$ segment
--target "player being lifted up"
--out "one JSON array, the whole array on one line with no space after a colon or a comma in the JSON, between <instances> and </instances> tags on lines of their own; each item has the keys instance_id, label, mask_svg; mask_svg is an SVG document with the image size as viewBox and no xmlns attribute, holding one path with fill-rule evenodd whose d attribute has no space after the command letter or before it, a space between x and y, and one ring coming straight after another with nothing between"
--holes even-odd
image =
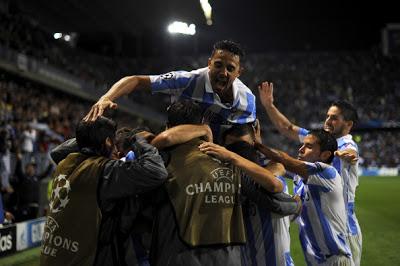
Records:
<instances>
[{"instance_id":1,"label":"player being lifted up","mask_svg":"<svg viewBox=\"0 0 400 266\"><path fill-rule=\"evenodd\" d=\"M116 108L115 100L138 89L151 89L152 93L162 92L171 95L172 100L183 99L190 99L201 104L203 115L212 129L215 140L220 135L220 131L232 124L240 124L254 122L256 117L255 98L250 89L238 79L243 69L241 63L244 57L244 52L240 46L234 42L225 40L215 43L206 67L190 71L174 71L161 75L137 75L124 77L113 85L109 91L98 100L93 106L86 118L88 120L94 120L103 113L106 108Z\"/></svg>"}]
</instances>

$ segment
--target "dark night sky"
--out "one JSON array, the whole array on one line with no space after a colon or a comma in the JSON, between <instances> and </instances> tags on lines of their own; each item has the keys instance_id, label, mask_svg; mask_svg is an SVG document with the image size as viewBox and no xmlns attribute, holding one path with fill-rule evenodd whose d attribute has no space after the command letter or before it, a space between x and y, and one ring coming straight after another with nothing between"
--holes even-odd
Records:
<instances>
[{"instance_id":1,"label":"dark night sky","mask_svg":"<svg viewBox=\"0 0 400 266\"><path fill-rule=\"evenodd\" d=\"M207 27L198 0L175 0L165 1L149 0L145 1L127 0L104 0L92 1L70 0L38 0L34 1L18 0L18 8L53 31L65 31L78 32L79 36L78 46L94 50L103 45L113 46L119 53L135 55L140 52L146 55L154 55L168 53L173 47L177 53L208 52L212 43L221 39L232 39L239 42L250 52L257 52L281 50L302 50L307 49L318 50L368 49L374 46L378 46L381 38L380 31L387 23L400 23L400 13L395 7L395 1L382 1L370 3L355 0L325 1L305 0L301 1L277 0L250 1L228 0L209 0L213 10L214 25ZM197 37L170 37L166 31L167 24L175 19L180 19L197 25Z\"/></svg>"},{"instance_id":2,"label":"dark night sky","mask_svg":"<svg viewBox=\"0 0 400 266\"><path fill-rule=\"evenodd\" d=\"M379 6L353 1L289 1L285 0L277 1L247 1L247 3L254 2L254 5L242 5L243 1L233 0L231 5L225 6L222 1L215 1L215 35L225 36L237 39L256 50L271 49L302 49L306 47L313 49L353 49L368 48L380 42L380 30L389 22L400 22L400 12L393 8L394 3L386 7L381 0Z\"/></svg>"}]
</instances>

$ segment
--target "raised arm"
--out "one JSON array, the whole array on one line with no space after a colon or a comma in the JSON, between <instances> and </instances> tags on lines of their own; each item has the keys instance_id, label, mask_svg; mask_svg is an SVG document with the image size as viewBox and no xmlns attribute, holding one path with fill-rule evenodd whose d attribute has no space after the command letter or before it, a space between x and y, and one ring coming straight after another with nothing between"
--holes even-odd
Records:
<instances>
[{"instance_id":1,"label":"raised arm","mask_svg":"<svg viewBox=\"0 0 400 266\"><path fill-rule=\"evenodd\" d=\"M200 137L204 137L205 140L211 142L213 141L212 131L208 125L203 124L201 125L181 125L173 127L162 132L155 137L151 142L152 145L159 149L161 149L186 142L192 139Z\"/></svg>"},{"instance_id":2,"label":"raised arm","mask_svg":"<svg viewBox=\"0 0 400 266\"><path fill-rule=\"evenodd\" d=\"M101 116L105 110L109 108L113 109L117 108L117 104L114 101L124 95L127 95L134 91L138 89L146 88L150 88L151 83L150 82L150 78L147 76L128 76L121 79L112 86L109 91L105 94L94 104L89 112L84 119L85 121L91 120L93 121L97 119L97 117Z\"/></svg>"},{"instance_id":3,"label":"raised arm","mask_svg":"<svg viewBox=\"0 0 400 266\"><path fill-rule=\"evenodd\" d=\"M228 150L223 147L213 143L205 142L199 145L199 149L207 154L215 156L222 160L230 162L235 165L241 169L250 177L257 183L264 187L267 191L272 192L283 192L283 185L280 180L275 177L270 171L248 160L235 153Z\"/></svg>"},{"instance_id":4,"label":"raised arm","mask_svg":"<svg viewBox=\"0 0 400 266\"><path fill-rule=\"evenodd\" d=\"M273 150L262 144L257 142L256 144L255 142L255 147L268 158L272 160L273 161L283 164L286 169L301 176L303 179L307 180L309 173L306 163L300 160L293 158L284 152L275 150Z\"/></svg>"},{"instance_id":5,"label":"raised arm","mask_svg":"<svg viewBox=\"0 0 400 266\"><path fill-rule=\"evenodd\" d=\"M280 133L291 139L295 140L299 140L298 136L300 128L289 121L275 106L273 102L274 101L273 96L273 82L264 82L258 87L260 100L274 126L278 129Z\"/></svg>"}]
</instances>

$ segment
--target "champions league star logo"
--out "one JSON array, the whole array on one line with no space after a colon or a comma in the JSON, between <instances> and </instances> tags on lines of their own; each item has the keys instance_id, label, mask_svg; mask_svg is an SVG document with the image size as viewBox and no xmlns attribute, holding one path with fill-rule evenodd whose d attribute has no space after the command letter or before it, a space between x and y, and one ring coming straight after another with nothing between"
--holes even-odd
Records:
<instances>
[{"instance_id":1,"label":"champions league star logo","mask_svg":"<svg viewBox=\"0 0 400 266\"><path fill-rule=\"evenodd\" d=\"M67 176L65 175L60 175L55 178L53 185L53 189L50 200L50 211L53 213L57 213L64 209L67 204L69 201L68 193L69 193L71 189L69 181L65 178Z\"/></svg>"},{"instance_id":2,"label":"champions league star logo","mask_svg":"<svg viewBox=\"0 0 400 266\"><path fill-rule=\"evenodd\" d=\"M160 79L167 80L172 79L174 77L174 73L170 72L165 74L164 74L160 76L162 78Z\"/></svg>"}]
</instances>

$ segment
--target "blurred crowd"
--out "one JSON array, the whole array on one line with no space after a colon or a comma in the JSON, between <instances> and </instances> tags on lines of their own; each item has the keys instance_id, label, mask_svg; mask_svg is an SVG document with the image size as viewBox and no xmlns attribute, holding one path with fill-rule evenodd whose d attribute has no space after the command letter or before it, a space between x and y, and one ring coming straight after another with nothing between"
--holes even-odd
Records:
<instances>
[{"instance_id":1,"label":"blurred crowd","mask_svg":"<svg viewBox=\"0 0 400 266\"><path fill-rule=\"evenodd\" d=\"M20 221L35 218L39 213L39 204L41 193L39 195L41 179L48 177L53 169L53 164L49 156L51 149L65 140L74 137L76 125L90 109L91 103L44 86L6 73L0 73L0 166L1 188L4 208L15 217L11 220ZM116 120L120 126L131 126L140 125L144 121L119 112L112 111L107 114Z\"/></svg>"},{"instance_id":2,"label":"blurred crowd","mask_svg":"<svg viewBox=\"0 0 400 266\"><path fill-rule=\"evenodd\" d=\"M117 76L113 70L118 69L114 67L112 59L105 57L95 55L72 47L67 43L61 40L57 40L53 38L53 34L48 32L33 20L21 14L8 14L0 11L0 44L7 48L10 48L46 64L50 64L60 68L70 73L87 82L96 82L93 84L101 85L111 78Z\"/></svg>"},{"instance_id":3,"label":"blurred crowd","mask_svg":"<svg viewBox=\"0 0 400 266\"><path fill-rule=\"evenodd\" d=\"M359 143L361 156L363 157L359 164L365 167L382 167L382 166L395 168L400 166L400 157L398 156L400 151L400 144L398 140L400 136L400 131L373 131L355 135Z\"/></svg>"}]
</instances>

